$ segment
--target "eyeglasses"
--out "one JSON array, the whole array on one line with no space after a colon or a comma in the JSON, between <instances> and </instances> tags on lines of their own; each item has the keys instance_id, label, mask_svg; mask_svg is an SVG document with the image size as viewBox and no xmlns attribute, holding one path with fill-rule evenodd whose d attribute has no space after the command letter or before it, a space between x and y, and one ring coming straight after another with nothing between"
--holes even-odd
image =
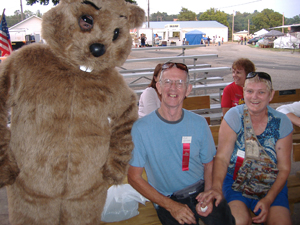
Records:
<instances>
[{"instance_id":1,"label":"eyeglasses","mask_svg":"<svg viewBox=\"0 0 300 225\"><path fill-rule=\"evenodd\" d=\"M187 82L183 80L174 80L166 79L162 81L161 79L160 81L164 87L169 88L171 87L173 83L174 83L177 89L180 89L184 87Z\"/></svg>"},{"instance_id":2,"label":"eyeglasses","mask_svg":"<svg viewBox=\"0 0 300 225\"><path fill-rule=\"evenodd\" d=\"M250 79L255 77L256 76L260 76L258 77L269 81L272 83L271 76L268 74L264 72L250 72L246 77L246 79Z\"/></svg>"},{"instance_id":3,"label":"eyeglasses","mask_svg":"<svg viewBox=\"0 0 300 225\"><path fill-rule=\"evenodd\" d=\"M187 72L188 74L188 69L186 65L182 63L175 63L169 62L162 65L162 71L165 70L175 67L182 70Z\"/></svg>"}]
</instances>

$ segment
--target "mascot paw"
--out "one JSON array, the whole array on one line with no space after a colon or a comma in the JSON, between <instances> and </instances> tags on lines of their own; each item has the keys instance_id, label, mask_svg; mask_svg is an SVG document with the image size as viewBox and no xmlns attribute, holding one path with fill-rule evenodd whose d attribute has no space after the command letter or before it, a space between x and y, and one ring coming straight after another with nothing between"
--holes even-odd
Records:
<instances>
[{"instance_id":1,"label":"mascot paw","mask_svg":"<svg viewBox=\"0 0 300 225\"><path fill-rule=\"evenodd\" d=\"M7 159L5 159L1 162L0 167L0 188L6 185L10 185L14 183L19 173L20 172L18 167L17 164L12 162Z\"/></svg>"}]
</instances>

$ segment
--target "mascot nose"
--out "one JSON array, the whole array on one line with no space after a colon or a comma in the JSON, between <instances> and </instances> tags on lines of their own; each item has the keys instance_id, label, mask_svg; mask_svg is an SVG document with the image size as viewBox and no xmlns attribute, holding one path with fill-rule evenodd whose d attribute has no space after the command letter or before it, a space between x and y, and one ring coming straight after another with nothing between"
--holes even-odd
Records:
<instances>
[{"instance_id":1,"label":"mascot nose","mask_svg":"<svg viewBox=\"0 0 300 225\"><path fill-rule=\"evenodd\" d=\"M105 47L104 45L99 43L94 43L96 44L92 44L90 47L90 52L94 55L92 56L98 57L102 56L105 52Z\"/></svg>"}]
</instances>

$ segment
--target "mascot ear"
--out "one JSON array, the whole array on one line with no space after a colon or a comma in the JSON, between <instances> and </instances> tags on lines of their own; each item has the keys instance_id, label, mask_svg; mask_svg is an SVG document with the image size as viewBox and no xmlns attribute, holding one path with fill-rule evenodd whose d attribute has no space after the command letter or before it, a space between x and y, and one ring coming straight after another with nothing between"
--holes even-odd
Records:
<instances>
[{"instance_id":1,"label":"mascot ear","mask_svg":"<svg viewBox=\"0 0 300 225\"><path fill-rule=\"evenodd\" d=\"M145 18L145 14L144 10L137 6L133 4L129 3L127 3L127 6L129 10L130 14L128 19L130 28L134 28L142 26L142 22L143 23Z\"/></svg>"}]
</instances>

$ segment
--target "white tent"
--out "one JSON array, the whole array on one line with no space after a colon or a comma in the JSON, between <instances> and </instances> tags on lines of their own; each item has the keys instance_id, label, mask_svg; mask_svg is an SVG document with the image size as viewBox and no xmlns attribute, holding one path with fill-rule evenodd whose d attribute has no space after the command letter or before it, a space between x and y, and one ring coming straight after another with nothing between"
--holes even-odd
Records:
<instances>
[{"instance_id":1,"label":"white tent","mask_svg":"<svg viewBox=\"0 0 300 225\"><path fill-rule=\"evenodd\" d=\"M288 35L290 36L279 37L275 40L274 41L274 48L293 48L293 46L291 45L295 44L297 49L299 48L300 40L293 36L292 36Z\"/></svg>"},{"instance_id":2,"label":"white tent","mask_svg":"<svg viewBox=\"0 0 300 225\"><path fill-rule=\"evenodd\" d=\"M257 37L267 33L270 32L265 29L262 29L254 33L253 37Z\"/></svg>"}]
</instances>

